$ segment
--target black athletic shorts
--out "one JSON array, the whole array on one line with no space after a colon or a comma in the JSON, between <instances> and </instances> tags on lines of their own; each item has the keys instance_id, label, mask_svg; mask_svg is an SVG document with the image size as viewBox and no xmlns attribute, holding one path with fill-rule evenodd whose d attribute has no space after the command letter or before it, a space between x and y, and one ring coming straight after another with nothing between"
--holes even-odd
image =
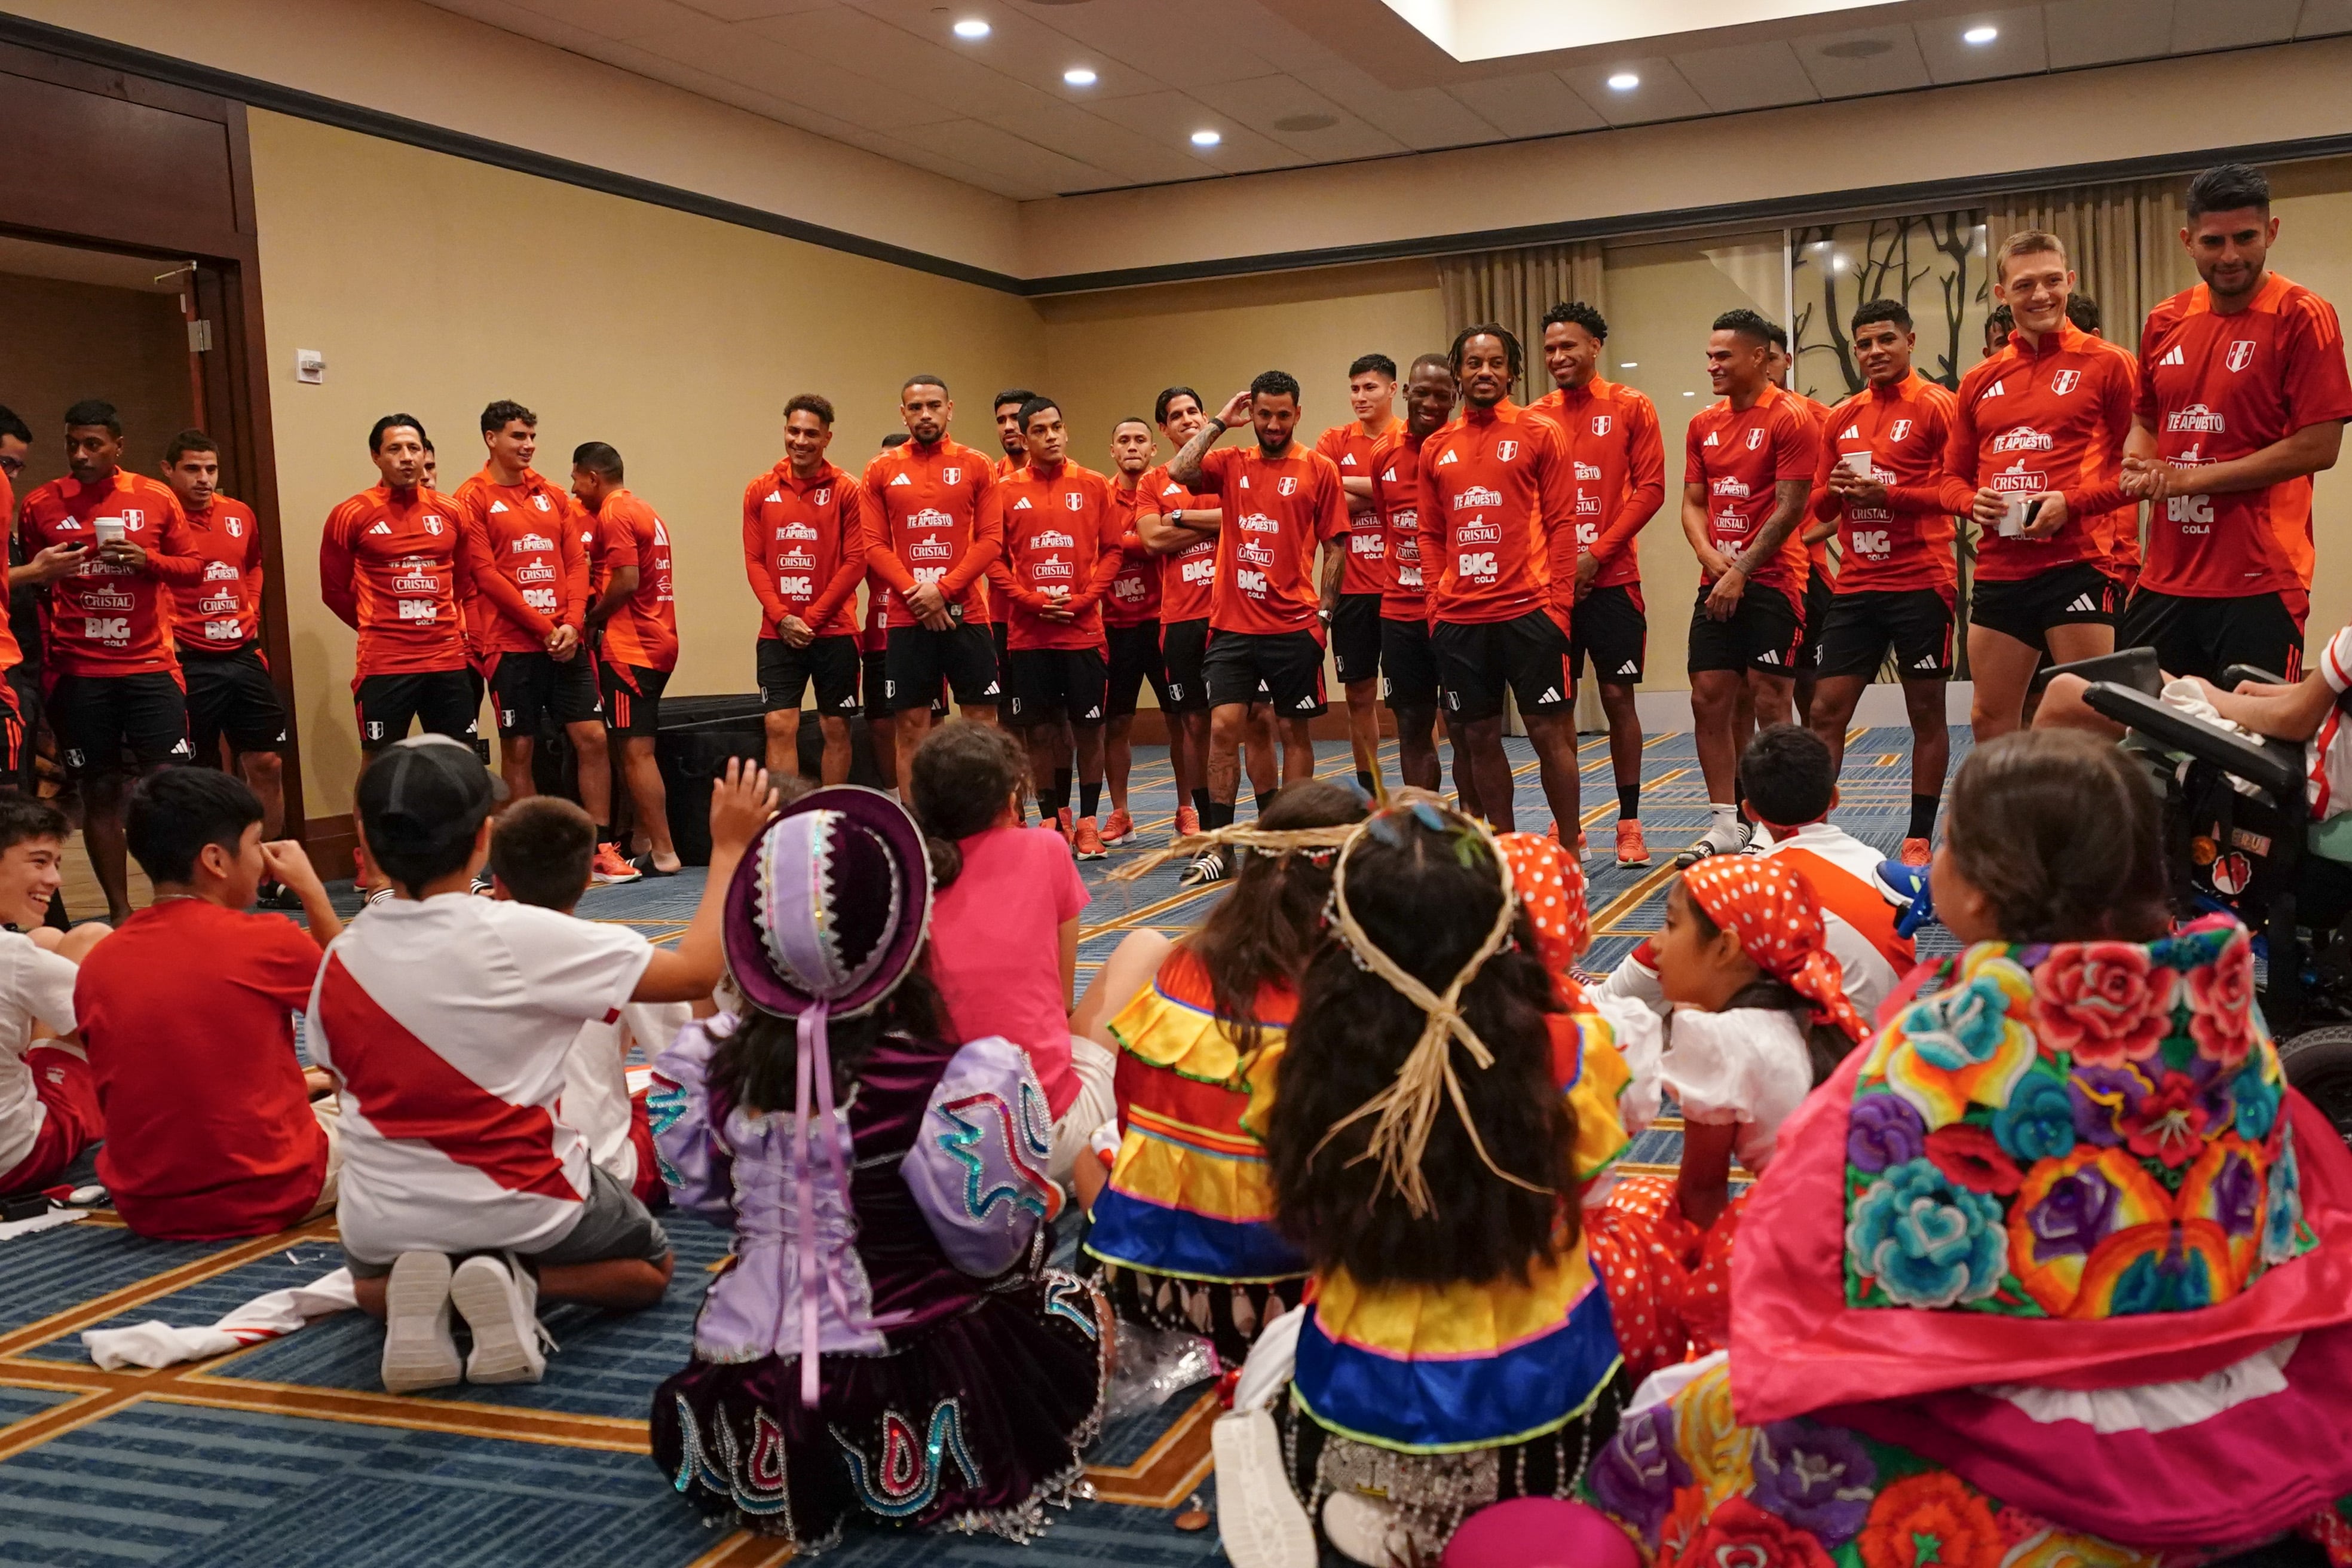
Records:
<instances>
[{"instance_id":1,"label":"black athletic shorts","mask_svg":"<svg viewBox=\"0 0 2352 1568\"><path fill-rule=\"evenodd\" d=\"M759 638L756 652L756 673L764 711L799 710L808 686L814 682L816 710L823 716L854 717L860 711L859 692L860 658L854 635L818 637L805 647L796 647L780 638ZM887 656L878 652L865 656L869 701L885 679L884 667Z\"/></svg>"},{"instance_id":2,"label":"black athletic shorts","mask_svg":"<svg viewBox=\"0 0 2352 1568\"><path fill-rule=\"evenodd\" d=\"M1691 673L1754 669L1768 674L1792 678L1803 634L1802 617L1799 607L1787 594L1774 587L1748 583L1732 616L1720 621L1707 616L1706 606L1712 584L1700 584L1687 641L1687 670Z\"/></svg>"},{"instance_id":3,"label":"black athletic shorts","mask_svg":"<svg viewBox=\"0 0 2352 1568\"><path fill-rule=\"evenodd\" d=\"M1171 700L1168 679L1161 653L1161 628L1156 618L1130 626L1107 627L1108 660L1108 691L1105 712L1109 719L1130 717L1137 711L1141 686L1148 681L1160 708L1169 709Z\"/></svg>"},{"instance_id":4,"label":"black athletic shorts","mask_svg":"<svg viewBox=\"0 0 2352 1568\"><path fill-rule=\"evenodd\" d=\"M257 647L249 644L225 653L198 654L185 650L181 654L189 734L195 757L208 766L216 761L223 737L235 752L277 752L287 744L289 725L286 710Z\"/></svg>"},{"instance_id":5,"label":"black athletic shorts","mask_svg":"<svg viewBox=\"0 0 2352 1568\"><path fill-rule=\"evenodd\" d=\"M991 627L992 646L1000 676L1009 668L1009 615L1000 616L992 622Z\"/></svg>"},{"instance_id":6,"label":"black athletic shorts","mask_svg":"<svg viewBox=\"0 0 2352 1568\"><path fill-rule=\"evenodd\" d=\"M644 667L598 661L599 688L607 732L626 737L652 737L659 732L660 700L672 672Z\"/></svg>"},{"instance_id":7,"label":"black athletic shorts","mask_svg":"<svg viewBox=\"0 0 2352 1568\"><path fill-rule=\"evenodd\" d=\"M862 710L870 719L888 719L893 711L883 700L887 689L887 654L881 650L860 652ZM944 719L949 712L945 683L943 679L930 706L934 719Z\"/></svg>"},{"instance_id":8,"label":"black athletic shorts","mask_svg":"<svg viewBox=\"0 0 2352 1568\"><path fill-rule=\"evenodd\" d=\"M1638 582L1595 588L1574 605L1570 626L1571 679L1581 679L1588 654L1597 680L1609 685L1634 685L1643 679L1646 649L1646 610Z\"/></svg>"},{"instance_id":9,"label":"black athletic shorts","mask_svg":"<svg viewBox=\"0 0 2352 1568\"><path fill-rule=\"evenodd\" d=\"M1210 637L1202 665L1210 707L1269 701L1277 719L1319 718L1326 710L1323 643L1309 630L1263 635L1218 629Z\"/></svg>"},{"instance_id":10,"label":"black athletic shorts","mask_svg":"<svg viewBox=\"0 0 2352 1568\"><path fill-rule=\"evenodd\" d=\"M1822 653L1822 642L1834 593L1832 581L1818 563L1811 568L1804 600L1805 625L1797 659L1799 672L1810 675L1819 673Z\"/></svg>"},{"instance_id":11,"label":"black athletic shorts","mask_svg":"<svg viewBox=\"0 0 2352 1568\"><path fill-rule=\"evenodd\" d=\"M1393 710L1434 710L1439 699L1439 670L1425 619L1382 619L1380 623L1381 668L1387 705Z\"/></svg>"},{"instance_id":12,"label":"black athletic shorts","mask_svg":"<svg viewBox=\"0 0 2352 1568\"><path fill-rule=\"evenodd\" d=\"M194 752L188 742L185 697L179 679L170 672L157 671L110 676L63 674L55 677L48 694L50 721L67 771L75 775L120 768L127 752L142 769L193 759Z\"/></svg>"},{"instance_id":13,"label":"black athletic shorts","mask_svg":"<svg viewBox=\"0 0 2352 1568\"><path fill-rule=\"evenodd\" d=\"M1003 695L993 633L990 626L957 624L941 632L920 626L891 626L887 632L884 706L892 713L931 705L943 679L951 688L958 707L995 706Z\"/></svg>"},{"instance_id":14,"label":"black athletic shorts","mask_svg":"<svg viewBox=\"0 0 2352 1568\"><path fill-rule=\"evenodd\" d=\"M2046 632L2051 626L2074 624L2114 625L2120 594L2116 584L2095 563L2075 562L2021 580L1989 582L1979 578L1972 586L1969 612L1971 626L1981 626L2037 647L2044 646Z\"/></svg>"},{"instance_id":15,"label":"black athletic shorts","mask_svg":"<svg viewBox=\"0 0 2352 1568\"><path fill-rule=\"evenodd\" d=\"M1874 679L1892 647L1899 677L1906 680L1948 680L1952 670L1955 617L1952 603L1937 589L1921 588L1906 590L1868 590L1833 595L1822 636L1817 673L1821 678L1853 677Z\"/></svg>"},{"instance_id":16,"label":"black athletic shorts","mask_svg":"<svg viewBox=\"0 0 2352 1568\"><path fill-rule=\"evenodd\" d=\"M373 675L358 681L353 700L363 750L373 751L405 738L413 720L425 731L472 742L477 739L480 689L471 668L462 668L446 670Z\"/></svg>"},{"instance_id":17,"label":"black athletic shorts","mask_svg":"<svg viewBox=\"0 0 2352 1568\"><path fill-rule=\"evenodd\" d=\"M600 719L603 710L593 659L584 649L562 661L546 651L509 652L499 654L489 679L499 731L502 738L535 737L548 721L562 726Z\"/></svg>"},{"instance_id":18,"label":"black athletic shorts","mask_svg":"<svg viewBox=\"0 0 2352 1568\"><path fill-rule=\"evenodd\" d=\"M2234 662L2253 665L2291 682L2301 679L2308 594L2273 593L2221 598L2188 597L2142 590L2134 591L2117 623L2116 647L2150 647L2156 649L2160 668L2170 676L2199 676L2219 684L2222 671Z\"/></svg>"},{"instance_id":19,"label":"black athletic shorts","mask_svg":"<svg viewBox=\"0 0 2352 1568\"><path fill-rule=\"evenodd\" d=\"M1569 671L1570 637L1547 612L1536 609L1507 622L1437 623L1430 637L1448 718L1468 723L1496 718L1504 712L1506 689L1515 695L1523 714L1544 715L1566 712L1573 707L1574 683Z\"/></svg>"},{"instance_id":20,"label":"black athletic shorts","mask_svg":"<svg viewBox=\"0 0 2352 1568\"><path fill-rule=\"evenodd\" d=\"M1380 673L1381 594L1342 594L1329 624L1329 639L1339 681L1342 687L1377 679Z\"/></svg>"},{"instance_id":21,"label":"black athletic shorts","mask_svg":"<svg viewBox=\"0 0 2352 1568\"><path fill-rule=\"evenodd\" d=\"M1108 665L1100 646L1076 649L1018 649L1010 653L1008 722L1029 724L1065 719L1075 724L1096 724L1105 721Z\"/></svg>"},{"instance_id":22,"label":"black athletic shorts","mask_svg":"<svg viewBox=\"0 0 2352 1568\"><path fill-rule=\"evenodd\" d=\"M1209 621L1204 616L1160 624L1160 649L1166 685L1162 709L1171 713L1202 711L1210 705L1203 668L1205 652L1209 638Z\"/></svg>"}]
</instances>

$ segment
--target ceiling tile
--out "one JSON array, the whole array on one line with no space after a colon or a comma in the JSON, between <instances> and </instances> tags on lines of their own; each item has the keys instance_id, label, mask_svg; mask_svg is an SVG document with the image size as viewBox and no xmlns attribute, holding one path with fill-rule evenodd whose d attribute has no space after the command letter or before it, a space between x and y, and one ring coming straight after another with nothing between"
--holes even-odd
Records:
<instances>
[{"instance_id":1,"label":"ceiling tile","mask_svg":"<svg viewBox=\"0 0 2352 1568\"><path fill-rule=\"evenodd\" d=\"M961 58L1073 100L1163 89L1171 83L1108 56L1055 26L1051 6L1041 16L995 4L969 3L944 10L929 0L848 0L849 8ZM989 21L993 32L982 41L955 39L950 28L953 20L969 14ZM1076 65L1093 68L1099 78L1094 86L1082 89L1069 88L1061 79L1064 71ZM759 30L789 44L793 28L788 17Z\"/></svg>"},{"instance_id":2,"label":"ceiling tile","mask_svg":"<svg viewBox=\"0 0 2352 1568\"><path fill-rule=\"evenodd\" d=\"M1527 138L1576 132L1604 128L1608 122L1558 77L1548 71L1525 75L1500 77L1455 86L1445 90L1508 138Z\"/></svg>"},{"instance_id":3,"label":"ceiling tile","mask_svg":"<svg viewBox=\"0 0 2352 1568\"><path fill-rule=\"evenodd\" d=\"M1801 40L1796 47L1801 64L1822 99L1834 99L1916 89L1930 85L1927 69L1912 29L1906 26L1835 32Z\"/></svg>"},{"instance_id":4,"label":"ceiling tile","mask_svg":"<svg viewBox=\"0 0 2352 1568\"><path fill-rule=\"evenodd\" d=\"M1140 133L1163 139L1198 164L1201 174L1296 166L1306 159L1186 93L1168 92L1105 101L1097 111ZM1223 140L1214 147L1196 150L1188 141L1193 130L1217 130Z\"/></svg>"},{"instance_id":5,"label":"ceiling tile","mask_svg":"<svg viewBox=\"0 0 2352 1568\"><path fill-rule=\"evenodd\" d=\"M2315 37L2352 31L2352 0L2305 0L2297 28L2297 37Z\"/></svg>"},{"instance_id":6,"label":"ceiling tile","mask_svg":"<svg viewBox=\"0 0 2352 1568\"><path fill-rule=\"evenodd\" d=\"M1912 25L1933 80L1940 84L2037 73L2048 68L2042 9L2037 7L1959 13ZM1999 37L1986 45L1971 45L1963 41L1963 32L1984 24L1997 27Z\"/></svg>"},{"instance_id":7,"label":"ceiling tile","mask_svg":"<svg viewBox=\"0 0 2352 1568\"><path fill-rule=\"evenodd\" d=\"M808 61L886 80L901 93L915 95L945 111L929 117L938 121L961 117L998 121L1018 113L1031 102L1037 89L992 68L997 39L950 48L859 10L840 6L824 12L742 24L730 31L763 47L801 60L797 75L823 77L824 71L809 72Z\"/></svg>"},{"instance_id":8,"label":"ceiling tile","mask_svg":"<svg viewBox=\"0 0 2352 1568\"><path fill-rule=\"evenodd\" d=\"M1392 89L1350 65L1302 73L1301 79L1408 147L1427 150L1497 141L1502 132L1441 89Z\"/></svg>"},{"instance_id":9,"label":"ceiling tile","mask_svg":"<svg viewBox=\"0 0 2352 1568\"><path fill-rule=\"evenodd\" d=\"M2174 0L2058 0L2043 6L2049 66L2059 69L2159 56L2169 49L2173 25Z\"/></svg>"},{"instance_id":10,"label":"ceiling tile","mask_svg":"<svg viewBox=\"0 0 2352 1568\"><path fill-rule=\"evenodd\" d=\"M1718 112L1733 112L1815 100L1821 96L1789 42L1778 41L1681 53L1673 57L1676 68L1711 109Z\"/></svg>"},{"instance_id":11,"label":"ceiling tile","mask_svg":"<svg viewBox=\"0 0 2352 1568\"><path fill-rule=\"evenodd\" d=\"M517 4L587 32L623 40L644 37L682 23L708 22L708 17L672 0L516 0Z\"/></svg>"},{"instance_id":12,"label":"ceiling tile","mask_svg":"<svg viewBox=\"0 0 2352 1568\"><path fill-rule=\"evenodd\" d=\"M692 9L721 21L737 22L827 9L839 0L678 0Z\"/></svg>"},{"instance_id":13,"label":"ceiling tile","mask_svg":"<svg viewBox=\"0 0 2352 1568\"><path fill-rule=\"evenodd\" d=\"M1054 9L1067 11L1052 18L1054 28L1119 62L1178 89L1274 74L1283 68L1258 52L1259 40L1247 30L1213 26L1195 5L1168 4L1166 0L1091 0L1087 4ZM978 0L980 14L993 16L983 0Z\"/></svg>"},{"instance_id":14,"label":"ceiling tile","mask_svg":"<svg viewBox=\"0 0 2352 1568\"><path fill-rule=\"evenodd\" d=\"M888 82L843 68L810 70L806 56L738 26L699 19L659 36L626 41L639 50L763 92L786 88L793 102L850 122L886 132L957 118L958 110L907 89L894 79ZM869 62L887 68L887 61Z\"/></svg>"},{"instance_id":15,"label":"ceiling tile","mask_svg":"<svg viewBox=\"0 0 2352 1568\"><path fill-rule=\"evenodd\" d=\"M1665 58L1612 59L1604 64L1581 65L1560 69L1558 74L1611 125L1623 125L1706 114L1707 104ZM1609 76L1630 70L1641 79L1638 87L1622 93L1605 85Z\"/></svg>"},{"instance_id":16,"label":"ceiling tile","mask_svg":"<svg viewBox=\"0 0 2352 1568\"><path fill-rule=\"evenodd\" d=\"M2242 47L2282 41L2294 37L2301 8L2300 0L2229 0L2224 4L2208 2L2178 6L2171 42L2176 53Z\"/></svg>"},{"instance_id":17,"label":"ceiling tile","mask_svg":"<svg viewBox=\"0 0 2352 1568\"><path fill-rule=\"evenodd\" d=\"M1282 145L1318 162L1390 155L1406 150L1402 144L1290 76L1276 75L1239 82L1206 85L1193 89L1192 96Z\"/></svg>"},{"instance_id":18,"label":"ceiling tile","mask_svg":"<svg viewBox=\"0 0 2352 1568\"><path fill-rule=\"evenodd\" d=\"M505 0L434 0L436 8L472 18L504 30L574 50L602 36L559 20L541 11L530 9Z\"/></svg>"},{"instance_id":19,"label":"ceiling tile","mask_svg":"<svg viewBox=\"0 0 2352 1568\"><path fill-rule=\"evenodd\" d=\"M1075 159L1035 144L992 125L974 121L954 121L936 128L935 142L959 161L1037 184L1055 192L1097 189L1122 184L1117 176Z\"/></svg>"}]
</instances>

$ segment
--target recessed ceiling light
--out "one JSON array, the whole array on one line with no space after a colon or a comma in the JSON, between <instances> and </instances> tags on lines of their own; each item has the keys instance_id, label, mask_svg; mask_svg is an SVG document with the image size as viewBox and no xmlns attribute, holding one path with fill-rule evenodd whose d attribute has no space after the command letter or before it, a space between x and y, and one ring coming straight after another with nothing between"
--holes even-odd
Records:
<instances>
[{"instance_id":1,"label":"recessed ceiling light","mask_svg":"<svg viewBox=\"0 0 2352 1568\"><path fill-rule=\"evenodd\" d=\"M1999 36L1998 28L1991 26L1979 26L1965 30L1962 35L1963 41L1972 46L1983 46L1995 40Z\"/></svg>"},{"instance_id":2,"label":"recessed ceiling light","mask_svg":"<svg viewBox=\"0 0 2352 1568\"><path fill-rule=\"evenodd\" d=\"M952 30L957 37L969 40L975 40L986 37L992 33L992 26L987 21L977 18L967 18L955 22Z\"/></svg>"},{"instance_id":3,"label":"recessed ceiling light","mask_svg":"<svg viewBox=\"0 0 2352 1568\"><path fill-rule=\"evenodd\" d=\"M1193 132L1190 139L1192 144L1199 147L1212 147L1219 144L1222 141L1222 134L1218 131L1203 129Z\"/></svg>"},{"instance_id":4,"label":"recessed ceiling light","mask_svg":"<svg viewBox=\"0 0 2352 1568\"><path fill-rule=\"evenodd\" d=\"M1086 87L1094 85L1097 79L1097 72L1089 68L1079 67L1066 70L1062 77L1066 84L1076 87Z\"/></svg>"},{"instance_id":5,"label":"recessed ceiling light","mask_svg":"<svg viewBox=\"0 0 2352 1568\"><path fill-rule=\"evenodd\" d=\"M1637 74L1628 71L1620 71L1606 78L1606 85L1614 91L1625 92L1638 88L1641 79Z\"/></svg>"}]
</instances>

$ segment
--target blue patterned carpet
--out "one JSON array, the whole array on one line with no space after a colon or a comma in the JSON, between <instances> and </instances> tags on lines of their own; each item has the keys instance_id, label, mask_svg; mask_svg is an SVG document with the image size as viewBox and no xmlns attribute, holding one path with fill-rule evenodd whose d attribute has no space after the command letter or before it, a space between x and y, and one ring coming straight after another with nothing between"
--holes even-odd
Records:
<instances>
[{"instance_id":1,"label":"blue patterned carpet","mask_svg":"<svg viewBox=\"0 0 2352 1568\"><path fill-rule=\"evenodd\" d=\"M541 1384L398 1397L379 1391L380 1331L353 1313L221 1359L154 1372L100 1373L80 1347L80 1331L150 1320L200 1326L251 1297L317 1278L340 1263L331 1220L248 1243L168 1244L138 1239L104 1213L63 1228L0 1242L0 1566L374 1568L379 1564L564 1564L568 1568L749 1568L786 1560L772 1542L704 1530L645 1458L644 1415L655 1386L685 1360L693 1312L729 1238L699 1221L668 1219L679 1265L667 1302L635 1317L551 1308L546 1323L561 1345ZM1101 1563L1173 1568L1223 1562L1213 1529L1186 1532L1173 1522L1196 1495L1210 1501L1206 1391L1197 1386L1111 1424L1092 1456L1097 1500L1076 1506L1032 1546L876 1531L856 1533L825 1559L853 1568L1017 1563L1050 1568ZM1650 868L1617 868L1607 855L1616 809L1604 740L1593 736L1582 749L1596 938L1587 963L1605 969L1659 921L1672 854L1706 826L1706 798L1687 735L1664 735L1645 751L1643 816L1655 857ZM1164 752L1139 751L1131 806L1140 838L1086 872L1097 893L1081 929L1081 986L1129 930L1189 924L1215 895L1181 891L1175 862L1132 884L1104 886L1100 874L1167 838L1176 800ZM1908 732L1874 729L1852 737L1838 821L1891 854L1901 840L1908 802ZM700 896L699 872L592 892L579 912L674 940ZM1522 826L1545 821L1528 743L1511 741ZM1643 1137L1633 1159L1671 1170L1681 1133L1671 1120ZM1325 745L1325 772L1345 770L1339 745ZM1956 764L1969 742L1964 729L1952 739Z\"/></svg>"}]
</instances>

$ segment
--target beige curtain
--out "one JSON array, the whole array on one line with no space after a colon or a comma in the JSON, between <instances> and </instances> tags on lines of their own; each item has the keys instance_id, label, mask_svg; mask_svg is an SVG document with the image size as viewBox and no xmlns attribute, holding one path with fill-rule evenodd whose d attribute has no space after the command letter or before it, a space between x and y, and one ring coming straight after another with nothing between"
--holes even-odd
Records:
<instances>
[{"instance_id":1,"label":"beige curtain","mask_svg":"<svg viewBox=\"0 0 2352 1568\"><path fill-rule=\"evenodd\" d=\"M2185 182L2156 180L2020 193L1994 198L1986 211L1988 247L1994 253L2007 236L2029 228L2047 229L2063 240L2077 277L2077 288L2099 304L2105 338L2136 352L2145 316L2158 302L2198 280L2178 236L2185 223Z\"/></svg>"},{"instance_id":2,"label":"beige curtain","mask_svg":"<svg viewBox=\"0 0 2352 1568\"><path fill-rule=\"evenodd\" d=\"M1449 336L1472 324L1494 321L1512 331L1519 339L1528 363L1517 395L1525 401L1551 390L1541 360L1541 317L1556 303L1580 300L1602 310L1603 254L1598 242L1577 242L1468 254L1440 258L1440 289Z\"/></svg>"}]
</instances>

